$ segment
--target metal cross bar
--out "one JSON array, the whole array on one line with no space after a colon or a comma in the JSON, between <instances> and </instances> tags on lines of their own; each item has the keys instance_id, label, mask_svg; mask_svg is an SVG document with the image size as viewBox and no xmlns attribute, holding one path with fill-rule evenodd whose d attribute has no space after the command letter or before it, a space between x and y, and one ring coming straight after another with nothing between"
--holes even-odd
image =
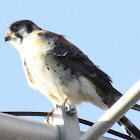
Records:
<instances>
[{"instance_id":1,"label":"metal cross bar","mask_svg":"<svg viewBox=\"0 0 140 140\"><path fill-rule=\"evenodd\" d=\"M115 103L101 118L79 139L82 140L98 140L104 133L108 131L110 127L122 117L128 110L134 106L136 102L140 99L140 81L138 81L134 86Z\"/></svg>"},{"instance_id":2,"label":"metal cross bar","mask_svg":"<svg viewBox=\"0 0 140 140\"><path fill-rule=\"evenodd\" d=\"M26 111L1 111L0 113L4 113L18 116L37 116L42 117L43 116L47 116L48 112L40 112ZM127 135L121 133L111 129L109 129L108 132L109 133L116 136L121 138L133 140L134 139L132 139ZM92 126L94 123L84 119L78 118L79 122L80 123L90 126Z\"/></svg>"}]
</instances>

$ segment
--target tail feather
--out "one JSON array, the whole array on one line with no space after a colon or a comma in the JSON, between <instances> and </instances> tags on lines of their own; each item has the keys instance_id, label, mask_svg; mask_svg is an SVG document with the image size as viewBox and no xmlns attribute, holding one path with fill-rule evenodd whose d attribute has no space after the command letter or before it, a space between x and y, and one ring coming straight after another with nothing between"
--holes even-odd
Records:
<instances>
[{"instance_id":1,"label":"tail feather","mask_svg":"<svg viewBox=\"0 0 140 140\"><path fill-rule=\"evenodd\" d=\"M96 85L96 89L99 95L101 95L102 100L108 107L109 108L117 101L122 97L122 94L110 85L105 83L107 82L103 81L101 77L100 77L101 79L97 78L95 80L95 76L94 78L94 84ZM140 140L140 130L128 119L124 116L118 121L118 122L124 130L131 138L136 140ZM131 108L138 111L140 111L140 105L136 104Z\"/></svg>"},{"instance_id":2,"label":"tail feather","mask_svg":"<svg viewBox=\"0 0 140 140\"><path fill-rule=\"evenodd\" d=\"M118 122L119 126L120 124L121 126L125 131L127 134L128 132L128 135L132 138L136 140L140 140L140 131L127 117L123 116Z\"/></svg>"}]
</instances>

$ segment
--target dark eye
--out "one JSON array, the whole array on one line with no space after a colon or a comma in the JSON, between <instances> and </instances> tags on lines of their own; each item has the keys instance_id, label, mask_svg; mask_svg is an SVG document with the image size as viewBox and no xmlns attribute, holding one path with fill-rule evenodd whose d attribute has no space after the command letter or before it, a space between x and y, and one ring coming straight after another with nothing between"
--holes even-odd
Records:
<instances>
[{"instance_id":1,"label":"dark eye","mask_svg":"<svg viewBox=\"0 0 140 140\"><path fill-rule=\"evenodd\" d=\"M14 31L18 31L20 24L18 22L16 23L11 26L11 30Z\"/></svg>"}]
</instances>

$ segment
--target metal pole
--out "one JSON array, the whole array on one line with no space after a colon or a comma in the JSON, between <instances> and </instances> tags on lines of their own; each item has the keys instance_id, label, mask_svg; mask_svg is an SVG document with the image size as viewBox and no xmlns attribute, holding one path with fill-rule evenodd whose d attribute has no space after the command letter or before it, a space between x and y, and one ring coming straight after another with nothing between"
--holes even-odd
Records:
<instances>
[{"instance_id":1,"label":"metal pole","mask_svg":"<svg viewBox=\"0 0 140 140\"><path fill-rule=\"evenodd\" d=\"M140 99L140 79L131 89L127 91L127 93L120 98L104 115L85 133L80 139L81 140L98 140L105 132L109 130L109 128L123 116L128 110L134 106L136 102Z\"/></svg>"},{"instance_id":2,"label":"metal pole","mask_svg":"<svg viewBox=\"0 0 140 140\"><path fill-rule=\"evenodd\" d=\"M49 118L51 119L50 122L52 124L44 123L35 121L24 118L18 117L11 115L3 113L0 113L0 140L44 140L78 140L84 133L85 132L80 132L78 118L77 119L77 115L75 112L76 110L72 108L71 110L66 110L66 107L62 106L61 105L61 109L58 109L54 112L52 117ZM105 137L101 137L101 139L99 140L116 140L114 139L113 139ZM74 114L71 113L73 112Z\"/></svg>"},{"instance_id":3,"label":"metal pole","mask_svg":"<svg viewBox=\"0 0 140 140\"><path fill-rule=\"evenodd\" d=\"M50 124L44 124L44 123L31 120L23 118L10 115L2 113L0 113L0 140L34 140L60 140L60 131L58 127Z\"/></svg>"}]
</instances>

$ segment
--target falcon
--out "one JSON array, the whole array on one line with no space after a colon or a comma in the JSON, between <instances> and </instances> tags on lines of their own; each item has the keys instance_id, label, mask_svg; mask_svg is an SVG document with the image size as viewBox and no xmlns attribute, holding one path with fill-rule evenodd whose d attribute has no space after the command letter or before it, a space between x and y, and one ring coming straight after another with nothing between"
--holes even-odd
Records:
<instances>
[{"instance_id":1,"label":"falcon","mask_svg":"<svg viewBox=\"0 0 140 140\"><path fill-rule=\"evenodd\" d=\"M64 104L65 101L67 105L70 104L78 105L84 102L89 102L97 106L105 111L109 109L122 95L120 92L113 88L111 78L105 73L96 66L83 52L73 44L67 40L61 35L42 29L36 25L36 24L29 20L21 20L13 23L9 26L6 32L5 41L10 41L11 44L19 51L23 66L23 67L29 86L40 91L43 94L55 105L59 105ZM123 126L128 134L132 137L136 139L140 139L140 132L138 128L129 120L124 116L117 122L122 126ZM140 110L139 105L135 105L132 109Z\"/></svg>"}]
</instances>

